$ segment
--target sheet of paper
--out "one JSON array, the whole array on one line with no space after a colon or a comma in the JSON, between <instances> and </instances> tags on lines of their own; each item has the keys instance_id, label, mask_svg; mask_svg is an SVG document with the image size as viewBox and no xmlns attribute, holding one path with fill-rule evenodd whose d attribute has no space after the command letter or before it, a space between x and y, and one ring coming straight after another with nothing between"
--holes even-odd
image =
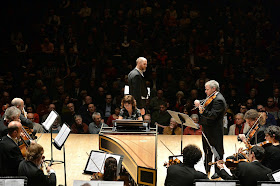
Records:
<instances>
[{"instance_id":1,"label":"sheet of paper","mask_svg":"<svg viewBox=\"0 0 280 186\"><path fill-rule=\"evenodd\" d=\"M52 125L58 116L58 115L55 111L51 111L51 112L45 121L45 122L42 123L42 124L46 130L49 130Z\"/></svg>"},{"instance_id":2,"label":"sheet of paper","mask_svg":"<svg viewBox=\"0 0 280 186\"><path fill-rule=\"evenodd\" d=\"M68 136L70 132L71 131L69 127L64 123L61 129L58 134L54 140L56 144L60 147L63 145Z\"/></svg>"},{"instance_id":3,"label":"sheet of paper","mask_svg":"<svg viewBox=\"0 0 280 186\"><path fill-rule=\"evenodd\" d=\"M128 95L129 93L129 86L127 85L125 85L124 90L124 95Z\"/></svg>"}]
</instances>

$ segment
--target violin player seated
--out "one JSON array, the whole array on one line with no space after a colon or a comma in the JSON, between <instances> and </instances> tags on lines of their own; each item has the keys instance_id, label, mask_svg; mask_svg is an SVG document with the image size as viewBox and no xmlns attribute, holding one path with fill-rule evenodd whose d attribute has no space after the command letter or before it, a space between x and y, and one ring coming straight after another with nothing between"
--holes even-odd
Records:
<instances>
[{"instance_id":1,"label":"violin player seated","mask_svg":"<svg viewBox=\"0 0 280 186\"><path fill-rule=\"evenodd\" d=\"M267 146L263 146L265 150L265 156L262 162L262 164L269 168L273 171L280 169L280 147L279 143L280 137L280 127L278 126L276 126L272 125L274 126L269 126L265 131L265 138L268 145Z\"/></svg>"},{"instance_id":2,"label":"violin player seated","mask_svg":"<svg viewBox=\"0 0 280 186\"><path fill-rule=\"evenodd\" d=\"M272 170L268 168L261 164L262 159L264 158L265 152L264 148L259 146L253 146L249 151L248 160L251 162L240 161L234 171L232 171L232 176L229 175L224 169L224 164L220 161L217 162L217 166L220 170L218 173L221 178L225 180L239 180L241 186L255 186L257 185L257 181L268 181L269 179L267 175L267 174L272 172Z\"/></svg>"},{"instance_id":3,"label":"violin player seated","mask_svg":"<svg viewBox=\"0 0 280 186\"><path fill-rule=\"evenodd\" d=\"M173 117L172 119L171 117L169 126L165 127L163 131L163 134L166 135L181 135L181 129L182 128L178 127L178 125L175 119Z\"/></svg>"},{"instance_id":4,"label":"violin player seated","mask_svg":"<svg viewBox=\"0 0 280 186\"><path fill-rule=\"evenodd\" d=\"M118 120L119 119L124 119L139 120L143 120L140 110L138 109L136 105L136 101L133 96L129 95L125 95L121 102L121 108L119 116Z\"/></svg>"},{"instance_id":5,"label":"violin player seated","mask_svg":"<svg viewBox=\"0 0 280 186\"><path fill-rule=\"evenodd\" d=\"M112 181L117 181L118 176L117 175L117 160L113 157L109 157L105 160L104 169L104 174L98 172L93 174L91 179L93 180L97 180Z\"/></svg>"},{"instance_id":6,"label":"violin player seated","mask_svg":"<svg viewBox=\"0 0 280 186\"><path fill-rule=\"evenodd\" d=\"M207 175L199 171L195 171L194 165L198 163L202 156L202 153L200 149L195 145L187 145L183 150L183 163L169 166L167 170L167 175L165 181L165 186L180 185L193 185L194 180L197 179L204 179L208 180L208 179Z\"/></svg>"},{"instance_id":7,"label":"violin player seated","mask_svg":"<svg viewBox=\"0 0 280 186\"><path fill-rule=\"evenodd\" d=\"M27 149L27 153L26 160L22 161L19 165L18 172L19 176L26 176L28 179L27 186L39 186L37 185L44 186L55 186L56 184L56 176L55 172L50 166L46 167L48 175L44 175L44 172L40 168L44 162L45 155L43 157L44 151L43 147L39 144L35 143L30 145Z\"/></svg>"}]
</instances>

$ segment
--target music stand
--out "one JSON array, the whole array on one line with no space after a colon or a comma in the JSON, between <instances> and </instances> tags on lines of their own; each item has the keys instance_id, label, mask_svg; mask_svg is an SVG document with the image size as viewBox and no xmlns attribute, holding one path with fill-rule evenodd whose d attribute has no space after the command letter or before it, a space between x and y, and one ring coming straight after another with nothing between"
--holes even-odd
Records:
<instances>
[{"instance_id":1,"label":"music stand","mask_svg":"<svg viewBox=\"0 0 280 186\"><path fill-rule=\"evenodd\" d=\"M193 120L187 115L182 113L169 110L167 110L168 112L171 116L171 117L175 119L176 123L181 124L181 152L182 154L183 144L183 125L186 126L193 127L191 128L198 129L198 128L195 124Z\"/></svg>"}]
</instances>

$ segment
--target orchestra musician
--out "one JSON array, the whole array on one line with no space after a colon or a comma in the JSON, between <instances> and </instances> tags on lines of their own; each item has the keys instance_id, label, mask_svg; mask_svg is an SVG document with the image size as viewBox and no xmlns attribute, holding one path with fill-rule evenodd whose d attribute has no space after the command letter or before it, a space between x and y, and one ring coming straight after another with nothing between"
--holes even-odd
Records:
<instances>
[{"instance_id":1,"label":"orchestra musician","mask_svg":"<svg viewBox=\"0 0 280 186\"><path fill-rule=\"evenodd\" d=\"M261 128L260 124L261 125L265 123L265 119L262 114L264 113L260 112L260 113L253 109L250 109L245 113L244 118L249 125L250 129L249 130L246 134L239 134L238 136L242 142L246 143L245 144L249 142L251 146L252 145L253 145L264 141L265 139L264 130L260 129Z\"/></svg>"},{"instance_id":2,"label":"orchestra musician","mask_svg":"<svg viewBox=\"0 0 280 186\"><path fill-rule=\"evenodd\" d=\"M40 168L44 162L44 158L46 158L42 155L44 154L44 150L42 146L36 143L30 145L27 149L27 153L26 160L24 160L19 164L18 173L19 176L26 176L28 179L27 186L39 186L37 185L46 186L55 186L56 184L56 176L55 172L50 166L46 167L48 175L45 175L44 172Z\"/></svg>"},{"instance_id":3,"label":"orchestra musician","mask_svg":"<svg viewBox=\"0 0 280 186\"><path fill-rule=\"evenodd\" d=\"M269 168L273 171L280 169L280 147L279 143L280 137L280 127L278 126L269 126L265 131L265 140L266 138L267 142L271 142L271 144L265 147L265 156L262 162L262 164Z\"/></svg>"},{"instance_id":4,"label":"orchestra musician","mask_svg":"<svg viewBox=\"0 0 280 186\"><path fill-rule=\"evenodd\" d=\"M104 169L104 174L99 173L95 173L92 175L92 179L95 180L113 181L117 181L118 176L117 175L117 160L113 157L109 157L105 160Z\"/></svg>"},{"instance_id":5,"label":"orchestra musician","mask_svg":"<svg viewBox=\"0 0 280 186\"><path fill-rule=\"evenodd\" d=\"M165 181L165 186L182 185L193 185L194 180L197 179L208 179L207 175L199 171L195 171L194 165L201 159L202 155L202 153L200 149L195 145L187 145L183 150L183 163L178 164L169 166L167 170L167 175Z\"/></svg>"},{"instance_id":6,"label":"orchestra musician","mask_svg":"<svg viewBox=\"0 0 280 186\"><path fill-rule=\"evenodd\" d=\"M18 145L19 141L20 141L20 137L22 130L22 126L19 119L19 121L11 121L8 125L8 134L2 138L2 141L0 141L0 176L17 176L18 174L18 167L20 163L24 158ZM19 118L20 112L17 108L13 110L15 114L18 110L18 114L17 119ZM7 112L8 108L6 111Z\"/></svg>"},{"instance_id":7,"label":"orchestra musician","mask_svg":"<svg viewBox=\"0 0 280 186\"><path fill-rule=\"evenodd\" d=\"M223 120L226 110L226 102L223 96L219 91L219 84L216 80L211 80L205 83L205 92L207 97L203 105L197 105L197 99L194 104L199 108L200 116L200 124L202 125L205 135L209 141L211 146L215 148L219 155L222 160L224 152L223 143ZM205 161L204 161L206 172L209 176L210 171L210 167L208 164L212 159L213 154L205 138L202 138L204 152L205 154ZM215 179L219 177L217 173L218 169L215 165L215 174L210 178Z\"/></svg>"},{"instance_id":8,"label":"orchestra musician","mask_svg":"<svg viewBox=\"0 0 280 186\"><path fill-rule=\"evenodd\" d=\"M121 108L119 116L118 120L119 119L124 119L139 120L143 120L140 110L136 107L136 101L133 96L129 95L125 95L121 102Z\"/></svg>"},{"instance_id":9,"label":"orchestra musician","mask_svg":"<svg viewBox=\"0 0 280 186\"><path fill-rule=\"evenodd\" d=\"M264 158L265 152L264 148L259 146L254 146L249 150L249 154L248 158L250 162L240 161L237 166L235 170L231 172L234 175L230 176L224 169L224 166L222 162L218 160L217 165L220 170L222 170L218 172L221 177L225 180L239 180L241 186L255 186L257 185L257 181L268 181L269 179L267 175L267 174L271 172L271 169L268 168L261 164L261 160Z\"/></svg>"}]
</instances>

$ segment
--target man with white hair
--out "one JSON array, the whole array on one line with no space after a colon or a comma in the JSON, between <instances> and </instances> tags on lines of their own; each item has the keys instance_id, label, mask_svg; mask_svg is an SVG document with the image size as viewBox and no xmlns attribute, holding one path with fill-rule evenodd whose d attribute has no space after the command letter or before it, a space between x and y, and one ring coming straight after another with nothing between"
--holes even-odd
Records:
<instances>
[{"instance_id":1,"label":"man with white hair","mask_svg":"<svg viewBox=\"0 0 280 186\"><path fill-rule=\"evenodd\" d=\"M12 105L16 107L21 111L20 118L21 124L28 127L28 128L33 129L34 132L36 132L40 133L44 132L43 128L40 124L36 123L34 123L30 120L27 117L27 113L25 113L24 108L24 101L20 98L14 98L11 102Z\"/></svg>"},{"instance_id":2,"label":"man with white hair","mask_svg":"<svg viewBox=\"0 0 280 186\"><path fill-rule=\"evenodd\" d=\"M211 80L205 83L205 92L207 97L203 105L198 105L201 117L200 119L200 123L203 127L203 131L209 141L210 145L214 147L218 153L221 159L223 159L224 150L223 145L223 120L226 110L226 102L223 96L219 91L219 84L216 80ZM203 147L205 154L205 168L207 173L211 172L210 171L210 167L207 162L211 162L213 154L208 144L204 138L202 138L203 143ZM217 174L218 169L215 165L215 169L216 173L210 178L214 179L219 177ZM216 159L215 161L219 158L215 157Z\"/></svg>"},{"instance_id":3,"label":"man with white hair","mask_svg":"<svg viewBox=\"0 0 280 186\"><path fill-rule=\"evenodd\" d=\"M135 98L137 106L140 110L142 115L146 114L145 113L145 108L144 110L145 104L145 100L147 97L148 93L145 82L144 78L144 74L142 74L146 71L147 65L147 59L143 57L139 57L136 61L136 66L128 75L129 94L133 96Z\"/></svg>"}]
</instances>

